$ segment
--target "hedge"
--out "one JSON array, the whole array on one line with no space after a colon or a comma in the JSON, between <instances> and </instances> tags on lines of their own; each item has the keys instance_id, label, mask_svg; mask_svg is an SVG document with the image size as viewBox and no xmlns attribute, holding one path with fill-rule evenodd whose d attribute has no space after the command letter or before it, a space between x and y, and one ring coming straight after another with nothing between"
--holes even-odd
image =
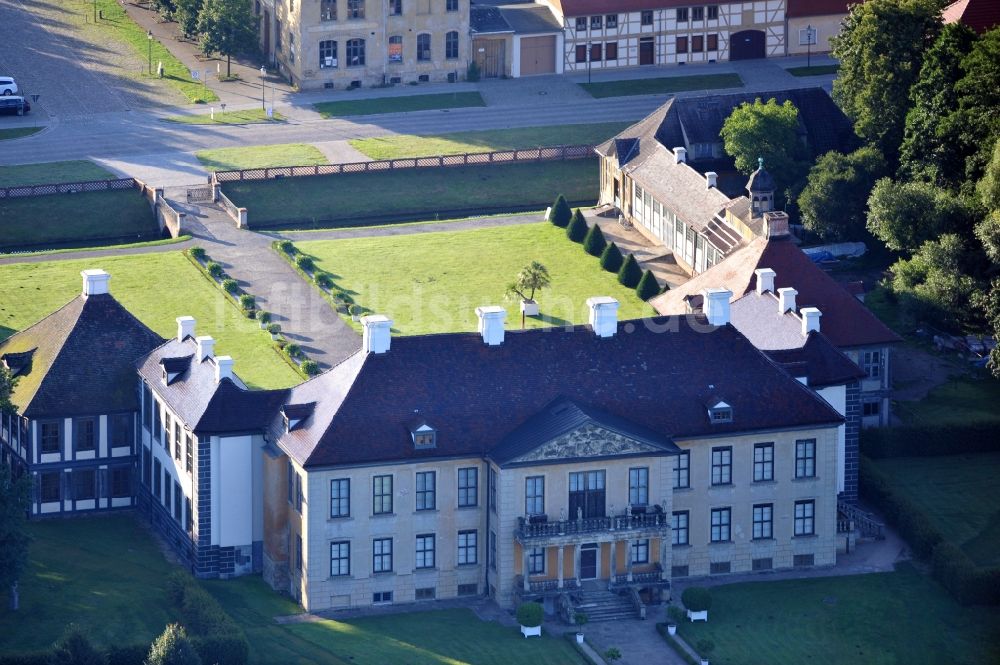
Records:
<instances>
[{"instance_id":1,"label":"hedge","mask_svg":"<svg viewBox=\"0 0 1000 665\"><path fill-rule=\"evenodd\" d=\"M576 208L569 223L566 228L567 237L574 242L582 243L588 232L588 226L580 210Z\"/></svg>"},{"instance_id":2,"label":"hedge","mask_svg":"<svg viewBox=\"0 0 1000 665\"><path fill-rule=\"evenodd\" d=\"M1000 422L962 425L936 426L906 426L886 428L872 428L863 430L861 438L861 453L873 459L910 456L914 457L935 456L971 453L1000 452Z\"/></svg>"},{"instance_id":3,"label":"hedge","mask_svg":"<svg viewBox=\"0 0 1000 665\"><path fill-rule=\"evenodd\" d=\"M583 248L589 254L596 257L600 257L607 246L607 242L599 225L596 222L588 231L583 240Z\"/></svg>"},{"instance_id":4,"label":"hedge","mask_svg":"<svg viewBox=\"0 0 1000 665\"><path fill-rule=\"evenodd\" d=\"M666 623L657 623L656 626L657 631L680 658L690 665L699 665L699 661L691 656L686 649L680 646L675 637L670 635Z\"/></svg>"},{"instance_id":5,"label":"hedge","mask_svg":"<svg viewBox=\"0 0 1000 665\"><path fill-rule=\"evenodd\" d=\"M37 652L21 654L7 655L0 655L0 665L50 665L53 654L49 651Z\"/></svg>"},{"instance_id":6,"label":"hedge","mask_svg":"<svg viewBox=\"0 0 1000 665\"><path fill-rule=\"evenodd\" d=\"M104 653L107 665L143 665L150 649L150 645L135 644L131 645L112 646ZM54 654L53 650L18 654L0 655L0 665L51 665L54 661Z\"/></svg>"},{"instance_id":7,"label":"hedge","mask_svg":"<svg viewBox=\"0 0 1000 665\"><path fill-rule=\"evenodd\" d=\"M610 242L606 247L602 253L600 259L600 264L603 269L607 271L617 273L623 264L624 260L620 250L614 242Z\"/></svg>"},{"instance_id":8,"label":"hedge","mask_svg":"<svg viewBox=\"0 0 1000 665\"><path fill-rule=\"evenodd\" d=\"M939 581L961 605L1000 605L1000 567L981 568L976 565L963 550L951 543L943 542L935 547L931 559L933 577Z\"/></svg>"},{"instance_id":9,"label":"hedge","mask_svg":"<svg viewBox=\"0 0 1000 665\"><path fill-rule=\"evenodd\" d=\"M562 194L559 194L549 212L548 221L558 227L564 228L568 225L572 215L572 211L565 198Z\"/></svg>"},{"instance_id":10,"label":"hedge","mask_svg":"<svg viewBox=\"0 0 1000 665\"><path fill-rule=\"evenodd\" d=\"M204 662L222 665L245 665L248 659L249 647L243 632L233 619L225 612L221 606L193 577L182 571L175 571L168 576L167 583L168 596L179 611L182 623L189 633L193 644Z\"/></svg>"}]
</instances>

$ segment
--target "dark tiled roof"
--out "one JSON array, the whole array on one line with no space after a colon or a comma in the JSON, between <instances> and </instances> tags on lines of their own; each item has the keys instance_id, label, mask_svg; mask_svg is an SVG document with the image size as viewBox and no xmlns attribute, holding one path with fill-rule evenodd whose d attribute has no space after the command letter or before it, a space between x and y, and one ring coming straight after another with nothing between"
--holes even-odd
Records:
<instances>
[{"instance_id":1,"label":"dark tiled roof","mask_svg":"<svg viewBox=\"0 0 1000 665\"><path fill-rule=\"evenodd\" d=\"M137 319L109 294L78 297L37 323L0 343L0 355L16 358L18 354L33 350L28 371L22 366L12 400L22 415L33 418L52 416L68 417L134 410L138 408L134 374L134 361L163 342L162 338Z\"/></svg>"},{"instance_id":2,"label":"dark tiled roof","mask_svg":"<svg viewBox=\"0 0 1000 665\"><path fill-rule=\"evenodd\" d=\"M618 335L599 339L588 326L508 332L502 345L487 348L478 334L464 333L393 338L391 350L384 354L355 354L323 375L292 389L288 403L317 400L317 411L306 426L282 435L280 419L273 421L271 430L283 449L299 462L311 467L423 459L437 457L485 455L546 404L561 396L664 436L676 438L790 427L821 426L840 422L840 417L828 405L758 351L733 327L712 328L702 316L659 318L619 323ZM416 451L406 425L417 411L437 428L436 448ZM733 423L711 425L703 401L713 393L724 394L734 409Z\"/></svg>"},{"instance_id":3,"label":"dark tiled roof","mask_svg":"<svg viewBox=\"0 0 1000 665\"><path fill-rule=\"evenodd\" d=\"M662 454L673 454L679 452L679 448L667 437L629 421L594 408L585 406L563 397L559 397L532 416L509 434L489 452L488 457L502 466L528 453L545 443L588 424L594 424L632 439L662 449Z\"/></svg>"},{"instance_id":4,"label":"dark tiled roof","mask_svg":"<svg viewBox=\"0 0 1000 665\"><path fill-rule=\"evenodd\" d=\"M636 138L623 138L621 139L614 139L614 146L616 157L620 166L627 164L630 158L635 152L639 145L639 140Z\"/></svg>"},{"instance_id":5,"label":"dark tiled roof","mask_svg":"<svg viewBox=\"0 0 1000 665\"><path fill-rule=\"evenodd\" d=\"M768 171L761 166L752 173L747 183L746 189L750 192L774 192L776 189L775 181Z\"/></svg>"},{"instance_id":6,"label":"dark tiled roof","mask_svg":"<svg viewBox=\"0 0 1000 665\"><path fill-rule=\"evenodd\" d=\"M786 11L786 18L793 18L817 16L844 15L848 14L848 5L859 4L864 0L788 0Z\"/></svg>"},{"instance_id":7,"label":"dark tiled roof","mask_svg":"<svg viewBox=\"0 0 1000 665\"><path fill-rule=\"evenodd\" d=\"M797 348L766 351L767 355L784 366L794 375L801 376L799 372L793 371L791 365L804 366L809 386L816 388L853 382L863 377L865 373L838 349L821 333L812 332L803 346Z\"/></svg>"},{"instance_id":8,"label":"dark tiled roof","mask_svg":"<svg viewBox=\"0 0 1000 665\"><path fill-rule=\"evenodd\" d=\"M690 0L552 0L551 4L564 16L573 17L594 14L633 12L649 9L657 9L677 7L686 7L691 5Z\"/></svg>"},{"instance_id":9,"label":"dark tiled roof","mask_svg":"<svg viewBox=\"0 0 1000 665\"><path fill-rule=\"evenodd\" d=\"M563 25L557 20L548 7L541 5L505 5L500 7L503 17L516 34L562 33Z\"/></svg>"},{"instance_id":10,"label":"dark tiled roof","mask_svg":"<svg viewBox=\"0 0 1000 665\"><path fill-rule=\"evenodd\" d=\"M209 433L264 431L288 395L289 390L249 390L238 386L232 381L227 379L219 383L201 418L193 429L198 432Z\"/></svg>"},{"instance_id":11,"label":"dark tiled roof","mask_svg":"<svg viewBox=\"0 0 1000 665\"><path fill-rule=\"evenodd\" d=\"M474 34L509 33L514 31L506 20L498 7L490 6L479 6L473 5L470 9L470 30Z\"/></svg>"}]
</instances>

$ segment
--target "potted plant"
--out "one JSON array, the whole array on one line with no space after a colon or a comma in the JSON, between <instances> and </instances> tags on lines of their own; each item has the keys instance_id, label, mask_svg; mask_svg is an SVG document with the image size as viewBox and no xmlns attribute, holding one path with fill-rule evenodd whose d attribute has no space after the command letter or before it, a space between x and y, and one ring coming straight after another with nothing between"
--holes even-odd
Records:
<instances>
[{"instance_id":1,"label":"potted plant","mask_svg":"<svg viewBox=\"0 0 1000 665\"><path fill-rule=\"evenodd\" d=\"M711 596L707 588L700 587L690 587L682 592L682 601L687 611L687 616L690 621L708 621L708 611L711 605Z\"/></svg>"},{"instance_id":2,"label":"potted plant","mask_svg":"<svg viewBox=\"0 0 1000 665\"><path fill-rule=\"evenodd\" d=\"M521 632L524 637L535 636L541 636L541 626L544 616L544 609L539 603L533 602L525 602L518 606L516 613L516 617L519 624Z\"/></svg>"},{"instance_id":3,"label":"potted plant","mask_svg":"<svg viewBox=\"0 0 1000 665\"><path fill-rule=\"evenodd\" d=\"M538 304L534 299L535 292L550 286L551 280L546 267L537 261L533 262L522 269L515 279L507 288L508 297L517 296L521 299L520 307L522 315L522 329L524 326L524 317L529 316L537 316L539 312Z\"/></svg>"},{"instance_id":4,"label":"potted plant","mask_svg":"<svg viewBox=\"0 0 1000 665\"><path fill-rule=\"evenodd\" d=\"M576 612L574 615L574 621L576 625L581 627L576 633L576 640L577 644L584 644L584 633L582 632L582 626L590 619L584 612Z\"/></svg>"},{"instance_id":5,"label":"potted plant","mask_svg":"<svg viewBox=\"0 0 1000 665\"><path fill-rule=\"evenodd\" d=\"M258 311L257 317L261 330L267 329L268 325L271 321L271 313L264 311Z\"/></svg>"},{"instance_id":6,"label":"potted plant","mask_svg":"<svg viewBox=\"0 0 1000 665\"><path fill-rule=\"evenodd\" d=\"M275 323L271 323L267 325L267 331L271 334L272 340L277 341L280 336L281 328L280 324Z\"/></svg>"},{"instance_id":7,"label":"potted plant","mask_svg":"<svg viewBox=\"0 0 1000 665\"><path fill-rule=\"evenodd\" d=\"M608 662L613 663L621 659L622 655L619 649L614 647L610 647L603 653L604 659Z\"/></svg>"},{"instance_id":8,"label":"potted plant","mask_svg":"<svg viewBox=\"0 0 1000 665\"><path fill-rule=\"evenodd\" d=\"M363 309L360 305L356 304L352 304L349 308L352 320L356 322L360 320L361 314L363 313Z\"/></svg>"},{"instance_id":9,"label":"potted plant","mask_svg":"<svg viewBox=\"0 0 1000 665\"><path fill-rule=\"evenodd\" d=\"M666 624L669 636L675 636L677 629L677 624L671 621Z\"/></svg>"}]
</instances>

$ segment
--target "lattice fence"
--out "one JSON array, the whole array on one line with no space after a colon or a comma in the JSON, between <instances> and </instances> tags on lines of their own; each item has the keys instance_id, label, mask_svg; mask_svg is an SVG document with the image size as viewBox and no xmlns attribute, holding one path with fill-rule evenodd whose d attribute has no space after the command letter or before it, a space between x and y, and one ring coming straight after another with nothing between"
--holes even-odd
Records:
<instances>
[{"instance_id":1,"label":"lattice fence","mask_svg":"<svg viewBox=\"0 0 1000 665\"><path fill-rule=\"evenodd\" d=\"M133 178L114 179L80 182L36 185L29 185L0 188L0 199L42 196L60 194L72 194L85 192L114 191L126 190L132 188L142 189L142 185Z\"/></svg>"}]
</instances>

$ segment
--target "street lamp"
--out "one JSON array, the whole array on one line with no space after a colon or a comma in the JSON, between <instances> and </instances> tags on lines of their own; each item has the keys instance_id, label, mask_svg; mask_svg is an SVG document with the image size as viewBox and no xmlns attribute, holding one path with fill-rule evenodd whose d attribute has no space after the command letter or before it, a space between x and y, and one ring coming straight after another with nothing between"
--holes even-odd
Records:
<instances>
[{"instance_id":1,"label":"street lamp","mask_svg":"<svg viewBox=\"0 0 1000 665\"><path fill-rule=\"evenodd\" d=\"M152 75L151 62L151 48L153 36L150 29L147 31L148 49L148 74Z\"/></svg>"},{"instance_id":2,"label":"street lamp","mask_svg":"<svg viewBox=\"0 0 1000 665\"><path fill-rule=\"evenodd\" d=\"M591 71L592 51L591 53L592 46L588 41L587 48L587 60L588 84L592 83L591 82Z\"/></svg>"},{"instance_id":3,"label":"street lamp","mask_svg":"<svg viewBox=\"0 0 1000 665\"><path fill-rule=\"evenodd\" d=\"M813 34L811 24L807 25L807 68L811 67L811 46L813 42Z\"/></svg>"},{"instance_id":4,"label":"street lamp","mask_svg":"<svg viewBox=\"0 0 1000 665\"><path fill-rule=\"evenodd\" d=\"M260 71L261 76L262 98L262 111L266 110L265 99L265 82L264 78L266 73L265 66L261 64Z\"/></svg>"}]
</instances>

